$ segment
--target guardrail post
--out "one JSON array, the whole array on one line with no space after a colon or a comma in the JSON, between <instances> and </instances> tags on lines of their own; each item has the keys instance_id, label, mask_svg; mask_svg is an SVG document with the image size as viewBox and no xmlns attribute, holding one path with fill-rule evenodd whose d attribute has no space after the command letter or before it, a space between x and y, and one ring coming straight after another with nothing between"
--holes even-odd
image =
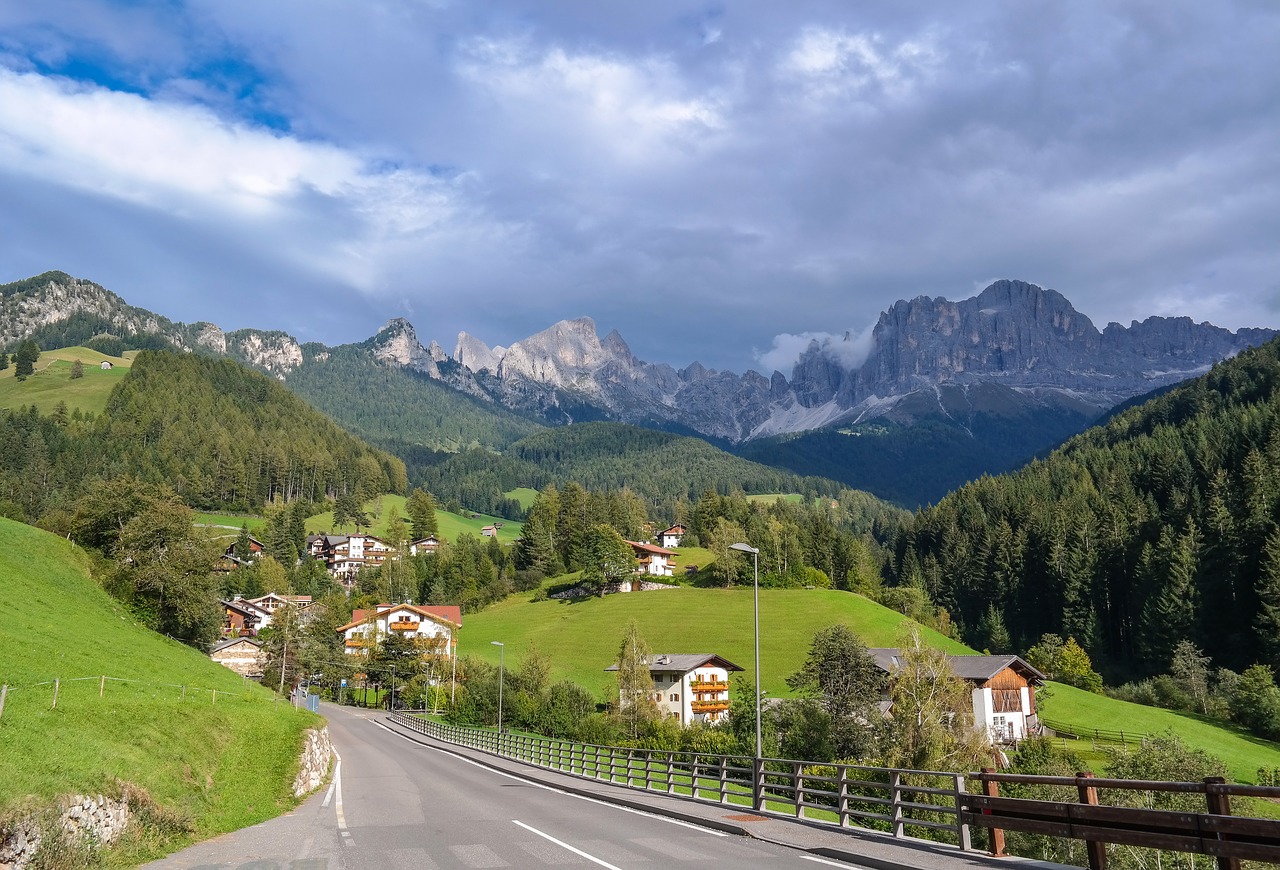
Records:
<instances>
[{"instance_id":1,"label":"guardrail post","mask_svg":"<svg viewBox=\"0 0 1280 870\"><path fill-rule=\"evenodd\" d=\"M1208 777L1203 780L1206 787L1206 797L1207 809L1210 814L1222 816L1231 816L1230 794L1225 790L1214 786L1223 786L1227 781L1222 777ZM1240 859L1236 857L1218 856L1217 861L1218 870L1240 870ZM1220 832L1217 839L1224 840L1229 838Z\"/></svg>"},{"instance_id":2,"label":"guardrail post","mask_svg":"<svg viewBox=\"0 0 1280 870\"><path fill-rule=\"evenodd\" d=\"M890 775L891 805L891 816L893 829L892 834L896 839L904 836L904 825L903 810L901 804L901 772L897 770L891 770Z\"/></svg>"},{"instance_id":3,"label":"guardrail post","mask_svg":"<svg viewBox=\"0 0 1280 870\"><path fill-rule=\"evenodd\" d=\"M793 787L793 797L795 805L795 817L800 819L803 815L803 796L804 784L803 767L802 763L797 761L792 763Z\"/></svg>"},{"instance_id":4,"label":"guardrail post","mask_svg":"<svg viewBox=\"0 0 1280 870\"><path fill-rule=\"evenodd\" d=\"M753 758L753 808L757 811L762 811L764 808L764 760L760 757Z\"/></svg>"},{"instance_id":5,"label":"guardrail post","mask_svg":"<svg viewBox=\"0 0 1280 870\"><path fill-rule=\"evenodd\" d=\"M1077 783L1080 803L1088 805L1098 805L1098 795L1096 786L1089 785L1087 781L1094 778L1093 772L1077 772ZM1088 853L1090 870L1106 870L1107 862L1105 843L1099 841L1087 840L1085 844Z\"/></svg>"},{"instance_id":6,"label":"guardrail post","mask_svg":"<svg viewBox=\"0 0 1280 870\"><path fill-rule=\"evenodd\" d=\"M991 852L993 857L1005 857L1005 833L1003 829L997 828L990 828ZM987 778L987 775L996 773L994 768L987 767L982 769L982 775L983 795L989 797L999 797L998 782ZM989 814L990 810L984 810L984 813Z\"/></svg>"},{"instance_id":7,"label":"guardrail post","mask_svg":"<svg viewBox=\"0 0 1280 870\"><path fill-rule=\"evenodd\" d=\"M971 838L969 825L964 822L963 813L963 797L966 792L966 783L964 774L954 774L954 792L958 841L962 851L971 851Z\"/></svg>"},{"instance_id":8,"label":"guardrail post","mask_svg":"<svg viewBox=\"0 0 1280 870\"><path fill-rule=\"evenodd\" d=\"M839 767L838 780L838 799L837 803L838 811L838 825L842 828L850 826L848 806L849 802L848 783L848 768L842 765Z\"/></svg>"}]
</instances>

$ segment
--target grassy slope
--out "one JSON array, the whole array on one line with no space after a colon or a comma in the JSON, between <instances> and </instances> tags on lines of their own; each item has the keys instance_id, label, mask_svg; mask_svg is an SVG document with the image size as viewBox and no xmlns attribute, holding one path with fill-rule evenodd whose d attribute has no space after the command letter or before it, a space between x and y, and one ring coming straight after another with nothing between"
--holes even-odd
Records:
<instances>
[{"instance_id":1,"label":"grassy slope","mask_svg":"<svg viewBox=\"0 0 1280 870\"><path fill-rule=\"evenodd\" d=\"M759 501L771 504L779 500L791 503L802 503L804 498L802 494L796 493L780 494L782 493L775 493L771 494L753 494L745 496L748 501Z\"/></svg>"},{"instance_id":2,"label":"grassy slope","mask_svg":"<svg viewBox=\"0 0 1280 870\"><path fill-rule=\"evenodd\" d=\"M500 521L504 525L498 532L497 538L501 543L510 544L520 537L522 523L486 515L473 519L437 509L437 521L440 537L445 540L456 540L462 533L469 533L479 537L482 527ZM365 510L373 517L372 525L362 530L377 535L382 535L385 529L387 516L393 506L403 519L407 518L404 496L384 495L378 499L365 505ZM357 529L351 524L334 528L332 512L326 512L307 518L306 527L308 533L327 532L354 533ZM409 535L409 527L406 523L405 534Z\"/></svg>"},{"instance_id":3,"label":"grassy slope","mask_svg":"<svg viewBox=\"0 0 1280 870\"><path fill-rule=\"evenodd\" d=\"M1241 782L1255 782L1258 768L1280 768L1280 745L1247 734L1240 730L1187 714L1136 704L1089 693L1067 685L1052 683L1047 698L1041 701L1040 713L1048 719L1084 729L1097 728L1131 731L1136 734L1160 734L1171 730L1188 745L1202 749L1222 759L1227 765L1232 779Z\"/></svg>"},{"instance_id":4,"label":"grassy slope","mask_svg":"<svg viewBox=\"0 0 1280 870\"><path fill-rule=\"evenodd\" d=\"M85 347L72 347L42 352L35 365L34 374L24 382L16 381L14 364L0 372L0 408L14 408L33 404L43 413L51 413L59 401L65 402L69 410L78 409L95 414L102 413L111 390L128 373L129 359L118 357L109 357ZM85 376L74 380L69 377L75 359L82 361ZM107 371L99 370L98 365L104 360L110 360L116 367Z\"/></svg>"},{"instance_id":5,"label":"grassy slope","mask_svg":"<svg viewBox=\"0 0 1280 870\"><path fill-rule=\"evenodd\" d=\"M197 836L210 836L272 817L294 805L288 791L297 763L301 730L316 723L316 717L273 704L269 693L191 649L141 627L87 575L85 557L68 542L28 526L0 519L0 682L11 685L0 726L0 814L30 799L40 802L71 792L97 793L118 779L143 787L166 811L188 820ZM98 679L62 683L56 710L51 708L53 686L34 685L57 677L63 680L104 675L140 681L136 683L109 682L101 699ZM230 693L211 703L210 689Z\"/></svg>"},{"instance_id":6,"label":"grassy slope","mask_svg":"<svg viewBox=\"0 0 1280 870\"><path fill-rule=\"evenodd\" d=\"M669 591L614 595L571 603L553 600L532 603L527 595L516 595L481 612L467 615L460 636L460 652L478 655L497 663L498 651L489 641L503 641L515 667L531 641L551 660L553 679L569 678L594 691L603 691L609 680L603 669L613 662L627 622L635 618L652 651L676 653L715 652L747 669L744 675L750 679L753 659L752 588L702 589L683 587ZM896 646L900 641L900 628L907 620L900 614L858 596L826 590L760 590L762 687L773 695L789 694L784 679L800 667L816 629L839 622L849 624L869 646ZM955 653L969 652L963 645L926 630L927 640Z\"/></svg>"},{"instance_id":7,"label":"grassy slope","mask_svg":"<svg viewBox=\"0 0 1280 870\"><path fill-rule=\"evenodd\" d=\"M504 493L505 496L518 502L524 510L528 510L532 505L538 494L537 490L527 487L518 487L510 491Z\"/></svg>"}]
</instances>

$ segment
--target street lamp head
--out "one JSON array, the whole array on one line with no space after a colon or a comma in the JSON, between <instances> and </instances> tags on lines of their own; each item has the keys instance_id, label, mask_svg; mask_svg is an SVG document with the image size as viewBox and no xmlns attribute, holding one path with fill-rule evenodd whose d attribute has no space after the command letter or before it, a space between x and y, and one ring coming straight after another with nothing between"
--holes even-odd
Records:
<instances>
[{"instance_id":1,"label":"street lamp head","mask_svg":"<svg viewBox=\"0 0 1280 870\"><path fill-rule=\"evenodd\" d=\"M491 641L491 645L495 645L500 647L504 647L504 643L499 641Z\"/></svg>"},{"instance_id":2,"label":"street lamp head","mask_svg":"<svg viewBox=\"0 0 1280 870\"><path fill-rule=\"evenodd\" d=\"M737 551L754 554L758 554L759 550L745 543L732 543L729 548Z\"/></svg>"}]
</instances>

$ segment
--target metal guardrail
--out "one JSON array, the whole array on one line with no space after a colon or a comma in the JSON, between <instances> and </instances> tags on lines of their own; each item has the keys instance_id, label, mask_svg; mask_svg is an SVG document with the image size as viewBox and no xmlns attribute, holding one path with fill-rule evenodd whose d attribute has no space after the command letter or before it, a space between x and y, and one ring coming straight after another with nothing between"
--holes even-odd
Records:
<instances>
[{"instance_id":1,"label":"metal guardrail","mask_svg":"<svg viewBox=\"0 0 1280 870\"><path fill-rule=\"evenodd\" d=\"M962 800L967 782L965 774L833 764L816 764L794 760L601 746L469 727L453 726L392 712L391 721L433 738L581 778L606 782L641 791L686 797L702 802L740 806L759 814L798 819L846 828L853 826L888 832L902 838L913 828L941 831L953 845L971 849L968 822L962 818Z\"/></svg>"},{"instance_id":2,"label":"metal guardrail","mask_svg":"<svg viewBox=\"0 0 1280 870\"><path fill-rule=\"evenodd\" d=\"M1198 782L1141 781L1097 778L1086 772L1073 777L1002 774L990 769L970 774L803 762L796 760L598 746L472 727L452 726L394 712L391 720L423 735L562 773L643 791L681 796L708 803L743 806L763 815L795 818L842 828L857 827L883 831L902 838L912 829L939 832L931 837L970 850L972 827L988 829L992 855L1004 855L1004 831L1011 830L1085 841L1092 870L1104 870L1107 863L1106 843L1214 855L1220 870L1238 870L1241 859L1280 862L1280 821L1232 816L1231 796L1280 799L1280 788L1229 784L1217 777ZM1109 805L1099 800L1099 791L1177 792L1205 795L1205 813ZM1080 802L999 797L999 783L1072 787ZM973 793L966 788L970 780L979 786Z\"/></svg>"}]
</instances>

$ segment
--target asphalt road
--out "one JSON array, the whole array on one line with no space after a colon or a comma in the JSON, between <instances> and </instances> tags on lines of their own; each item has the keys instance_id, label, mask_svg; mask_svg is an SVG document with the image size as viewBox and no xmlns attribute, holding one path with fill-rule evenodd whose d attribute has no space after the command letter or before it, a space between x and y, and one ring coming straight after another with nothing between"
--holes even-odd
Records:
<instances>
[{"instance_id":1,"label":"asphalt road","mask_svg":"<svg viewBox=\"0 0 1280 870\"><path fill-rule=\"evenodd\" d=\"M850 865L563 792L507 775L440 749L424 746L380 725L379 716L326 705L330 734L341 761L330 788L317 793L288 815L192 847L146 867L191 870L431 870L435 868L532 868L570 866L652 870L669 867L726 868L806 868Z\"/></svg>"}]
</instances>

